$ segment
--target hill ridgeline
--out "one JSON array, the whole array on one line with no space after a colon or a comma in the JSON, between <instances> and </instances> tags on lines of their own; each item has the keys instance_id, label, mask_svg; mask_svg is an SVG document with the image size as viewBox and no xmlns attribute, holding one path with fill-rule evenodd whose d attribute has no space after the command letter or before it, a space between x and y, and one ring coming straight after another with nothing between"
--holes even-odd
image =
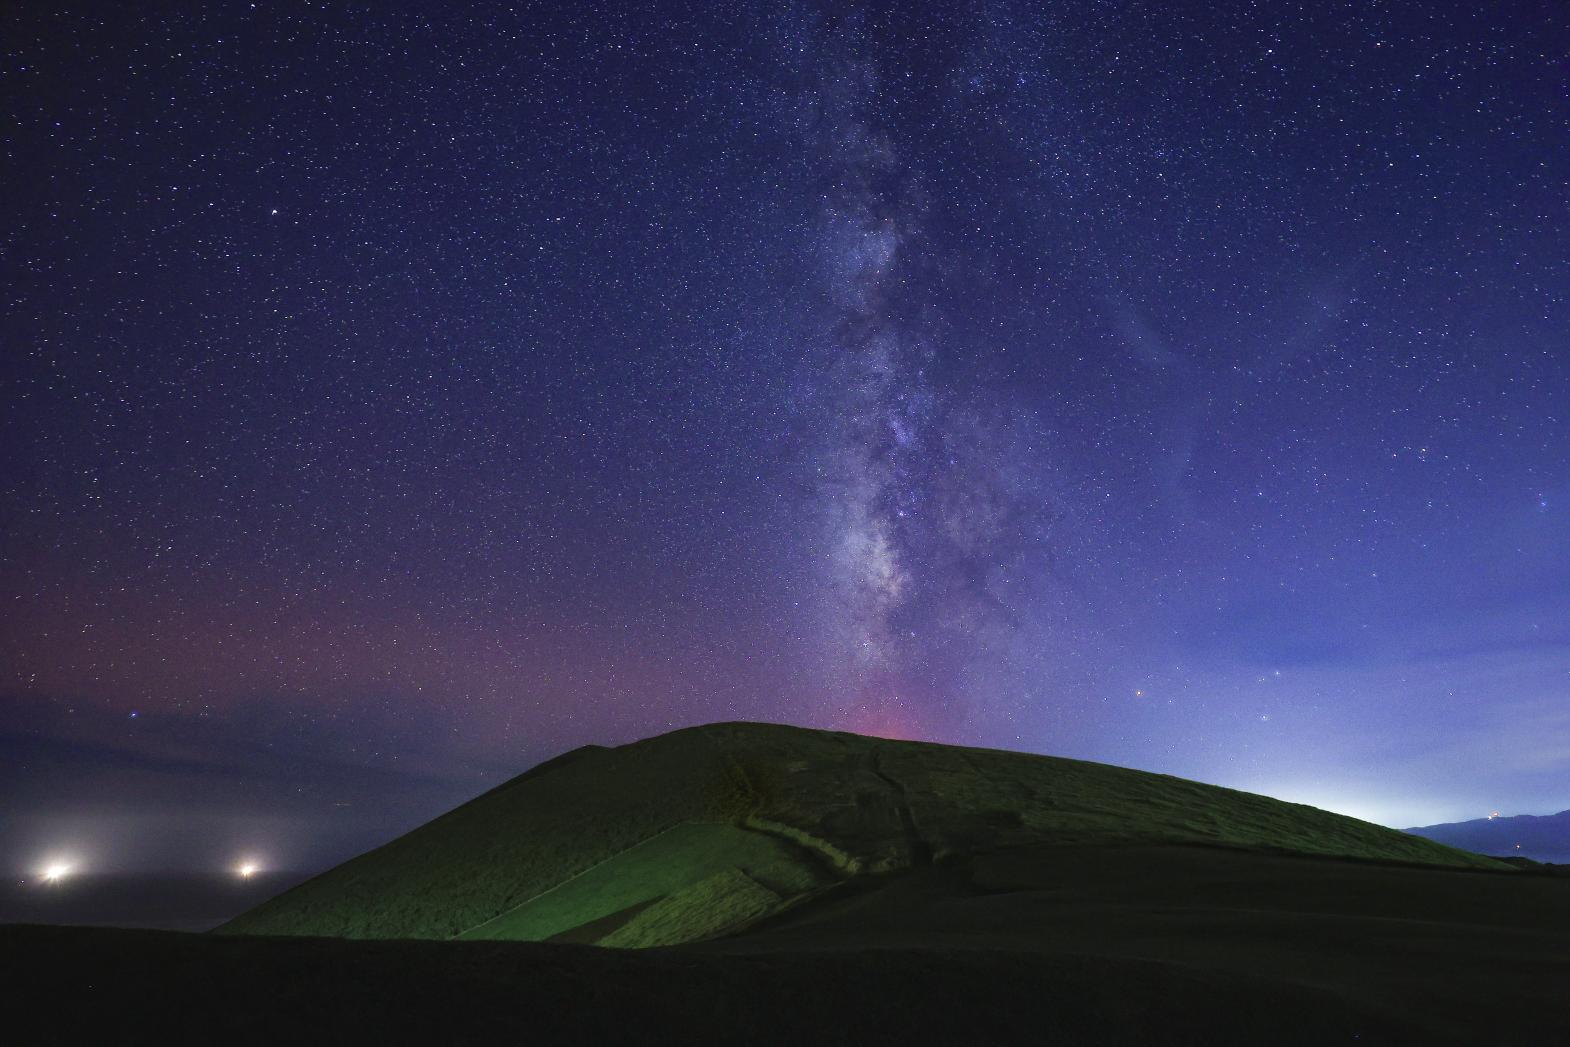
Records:
<instances>
[{"instance_id":1,"label":"hill ridgeline","mask_svg":"<svg viewBox=\"0 0 1570 1047\"><path fill-rule=\"evenodd\" d=\"M1400 832L1309 807L1172 777L1076 760L752 723L723 723L680 730L617 748L587 746L556 757L414 831L289 890L218 929L220 934L307 935L359 938L494 939L577 942L629 947L677 944L728 934L847 885L960 856L1031 844L1096 845L1202 844L1256 851L1482 869L1509 869L1503 863Z\"/></svg>"}]
</instances>

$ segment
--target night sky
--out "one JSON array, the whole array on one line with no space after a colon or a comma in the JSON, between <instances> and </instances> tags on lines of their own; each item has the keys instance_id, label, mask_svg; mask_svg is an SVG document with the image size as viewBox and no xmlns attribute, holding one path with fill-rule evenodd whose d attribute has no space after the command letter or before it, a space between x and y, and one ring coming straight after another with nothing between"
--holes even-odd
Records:
<instances>
[{"instance_id":1,"label":"night sky","mask_svg":"<svg viewBox=\"0 0 1570 1047\"><path fill-rule=\"evenodd\" d=\"M562 750L721 719L766 720L1096 759L1264 792L1399 826L1570 806L1570 11L1559 2L1150 3L799 5L8 4L0 18L0 797L0 866L24 873L57 855L97 869L220 869L246 854L270 868L316 868L386 839Z\"/></svg>"}]
</instances>

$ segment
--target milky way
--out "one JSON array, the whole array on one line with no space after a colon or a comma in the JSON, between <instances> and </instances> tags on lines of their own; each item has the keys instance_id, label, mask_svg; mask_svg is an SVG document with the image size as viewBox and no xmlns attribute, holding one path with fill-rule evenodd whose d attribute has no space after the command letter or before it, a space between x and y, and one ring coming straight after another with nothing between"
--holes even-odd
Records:
<instances>
[{"instance_id":1,"label":"milky way","mask_svg":"<svg viewBox=\"0 0 1570 1047\"><path fill-rule=\"evenodd\" d=\"M1014 689L997 690L997 672L981 674L991 690L982 696L964 682L985 662L991 670L1007 660L1022 623L1014 602L1038 600L1048 579L1055 508L1044 494L1054 469L1040 444L1021 431L1009 394L987 381L981 360L989 347L953 347L941 305L922 293L946 265L942 247L925 228L928 192L918 160L901 153L884 70L867 56L872 47L860 19L816 26L818 60L803 100L803 151L817 167L821 204L818 235L824 288L821 345L807 360L823 398L811 463L827 552L819 558L828 584L826 655L840 673L830 681L830 714L855 729L918 735L976 720L1001 703L1021 700ZM1043 648L1051 639L1038 630L1028 640Z\"/></svg>"}]
</instances>

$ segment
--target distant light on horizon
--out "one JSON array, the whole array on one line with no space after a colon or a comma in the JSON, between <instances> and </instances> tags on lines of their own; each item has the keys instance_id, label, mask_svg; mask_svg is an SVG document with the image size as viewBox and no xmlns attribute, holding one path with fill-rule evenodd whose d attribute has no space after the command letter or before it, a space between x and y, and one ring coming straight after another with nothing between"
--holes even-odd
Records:
<instances>
[{"instance_id":1,"label":"distant light on horizon","mask_svg":"<svg viewBox=\"0 0 1570 1047\"><path fill-rule=\"evenodd\" d=\"M236 869L237 875L243 879L248 879L255 875L259 871L259 867L255 862L247 861L238 865Z\"/></svg>"},{"instance_id":2,"label":"distant light on horizon","mask_svg":"<svg viewBox=\"0 0 1570 1047\"><path fill-rule=\"evenodd\" d=\"M74 871L73 865L68 862L52 862L45 866L40 875L42 880L47 883L57 883L61 881Z\"/></svg>"},{"instance_id":3,"label":"distant light on horizon","mask_svg":"<svg viewBox=\"0 0 1570 1047\"><path fill-rule=\"evenodd\" d=\"M1351 786L1332 786L1317 782L1297 782L1263 783L1255 782L1236 786L1286 802L1301 804L1373 824L1399 830L1408 826L1432 824L1446 820L1441 811L1428 809L1418 804L1409 804L1371 791L1365 792Z\"/></svg>"}]
</instances>

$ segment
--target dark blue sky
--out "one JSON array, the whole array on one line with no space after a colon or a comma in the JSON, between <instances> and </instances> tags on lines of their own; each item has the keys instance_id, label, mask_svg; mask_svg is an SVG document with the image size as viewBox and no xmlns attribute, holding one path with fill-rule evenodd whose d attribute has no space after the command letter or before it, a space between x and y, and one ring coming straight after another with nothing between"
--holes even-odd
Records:
<instances>
[{"instance_id":1,"label":"dark blue sky","mask_svg":"<svg viewBox=\"0 0 1570 1047\"><path fill-rule=\"evenodd\" d=\"M3 13L0 364L7 406L0 435L0 859L20 870L59 853L102 868L207 868L253 852L274 865L315 866L386 838L562 749L717 719L765 719L1087 757L1267 792L1398 825L1570 807L1570 15L1557 3L1128 3L948 5L207 5L182 12L15 3Z\"/></svg>"}]
</instances>

